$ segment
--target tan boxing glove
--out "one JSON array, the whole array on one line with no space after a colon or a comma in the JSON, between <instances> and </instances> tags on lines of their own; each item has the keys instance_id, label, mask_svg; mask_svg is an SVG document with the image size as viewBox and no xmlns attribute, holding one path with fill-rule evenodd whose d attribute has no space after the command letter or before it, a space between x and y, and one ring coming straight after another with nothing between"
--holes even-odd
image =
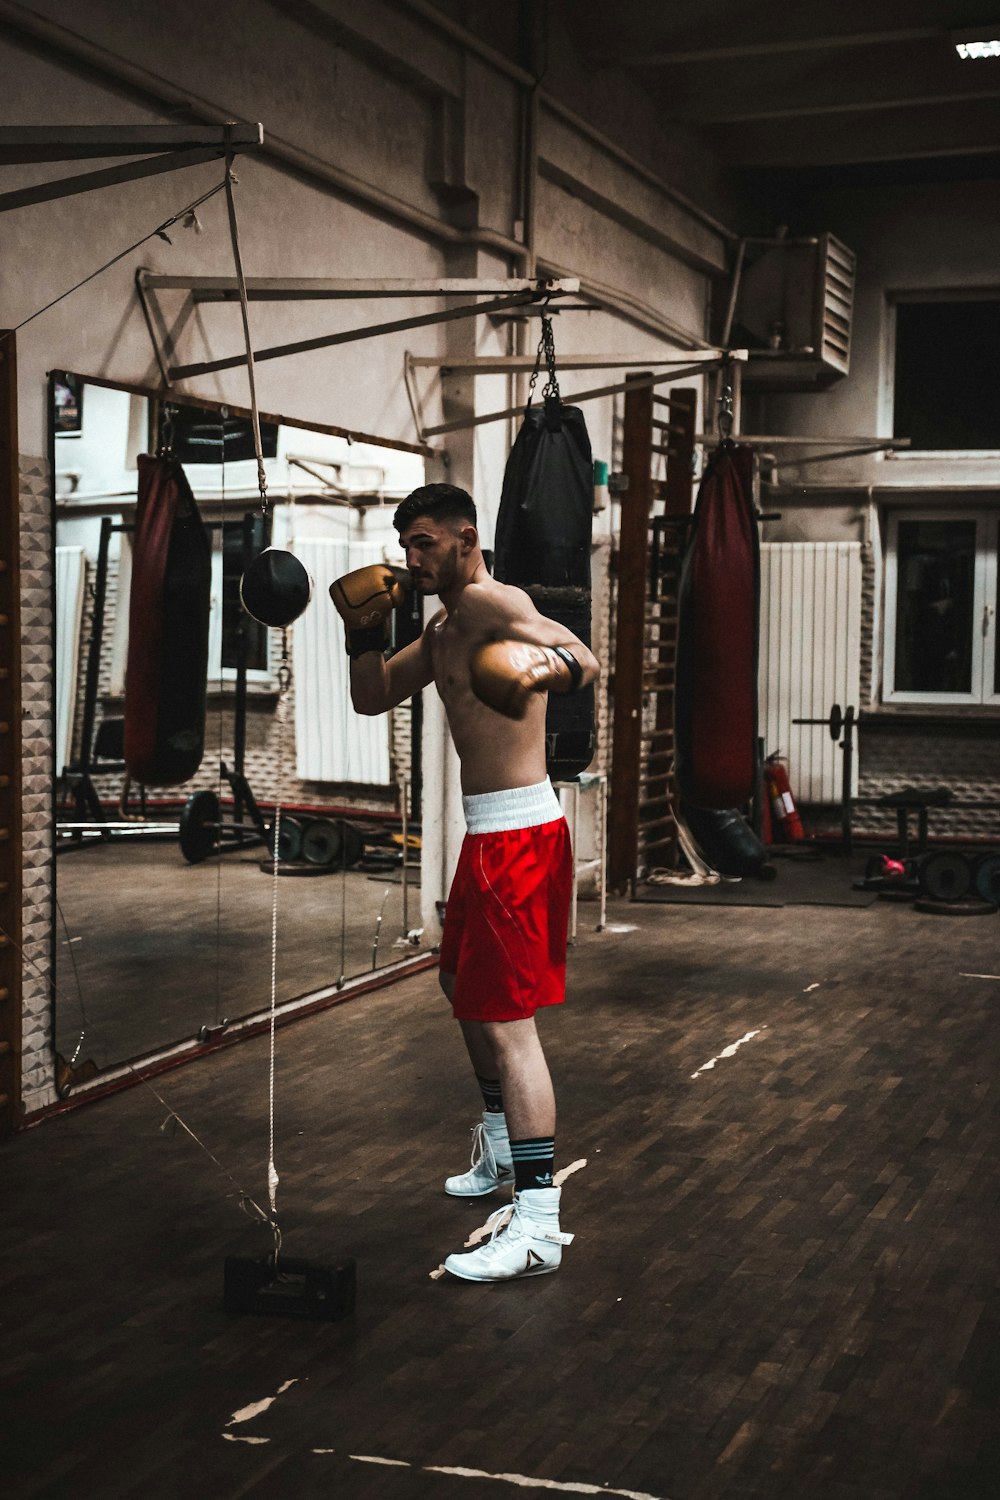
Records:
<instances>
[{"instance_id":1,"label":"tan boxing glove","mask_svg":"<svg viewBox=\"0 0 1000 1500\"><path fill-rule=\"evenodd\" d=\"M571 693L580 685L582 670L573 654L564 646L550 647L505 640L487 643L474 651L470 665L471 686L476 695L483 703L510 718L523 719L532 694L542 692Z\"/></svg>"},{"instance_id":2,"label":"tan boxing glove","mask_svg":"<svg viewBox=\"0 0 1000 1500\"><path fill-rule=\"evenodd\" d=\"M330 597L345 623L348 655L353 659L369 651L383 651L388 641L388 623L392 612L402 604L413 584L406 569L392 567L387 564L374 564L356 570L335 581L329 588Z\"/></svg>"}]
</instances>

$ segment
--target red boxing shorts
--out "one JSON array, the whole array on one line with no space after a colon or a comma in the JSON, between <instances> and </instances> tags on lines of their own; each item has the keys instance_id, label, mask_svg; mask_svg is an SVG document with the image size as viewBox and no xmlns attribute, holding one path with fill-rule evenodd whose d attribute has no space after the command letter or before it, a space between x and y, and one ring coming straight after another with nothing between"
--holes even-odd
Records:
<instances>
[{"instance_id":1,"label":"red boxing shorts","mask_svg":"<svg viewBox=\"0 0 1000 1500\"><path fill-rule=\"evenodd\" d=\"M454 975L453 1014L457 1020L508 1021L530 1018L538 1008L564 1002L567 936L572 886L572 859L568 829L556 795L547 780L541 784L463 798L468 828L447 903L440 954L440 970Z\"/></svg>"}]
</instances>

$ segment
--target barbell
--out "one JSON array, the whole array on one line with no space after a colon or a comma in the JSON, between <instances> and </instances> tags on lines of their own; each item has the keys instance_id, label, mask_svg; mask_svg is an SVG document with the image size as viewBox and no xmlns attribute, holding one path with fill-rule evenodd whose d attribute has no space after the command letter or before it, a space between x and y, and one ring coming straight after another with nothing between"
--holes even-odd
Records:
<instances>
[{"instance_id":1,"label":"barbell","mask_svg":"<svg viewBox=\"0 0 1000 1500\"><path fill-rule=\"evenodd\" d=\"M849 705L843 711L838 703L832 706L830 713L827 718L798 718L791 720L795 724L804 725L827 726L832 741L837 742L845 730L849 735L851 730L856 722L856 711L854 705Z\"/></svg>"}]
</instances>

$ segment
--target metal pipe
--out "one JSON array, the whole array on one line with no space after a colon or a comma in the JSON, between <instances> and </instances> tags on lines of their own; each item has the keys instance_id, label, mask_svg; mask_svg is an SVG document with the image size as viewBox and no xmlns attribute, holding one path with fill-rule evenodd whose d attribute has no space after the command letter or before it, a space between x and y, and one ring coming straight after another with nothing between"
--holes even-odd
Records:
<instances>
[{"instance_id":1,"label":"metal pipe","mask_svg":"<svg viewBox=\"0 0 1000 1500\"><path fill-rule=\"evenodd\" d=\"M170 105L205 123L225 125L233 122L231 114L177 86L161 76L130 63L64 27L46 19L13 0L0 0L0 27L44 43L51 53L60 53L117 82L124 84L161 110ZM523 260L525 247L496 231L485 229L460 230L340 168L336 167L276 136L270 135L258 155L276 160L379 211L388 218L407 225L431 241L489 247Z\"/></svg>"},{"instance_id":2,"label":"metal pipe","mask_svg":"<svg viewBox=\"0 0 1000 1500\"><path fill-rule=\"evenodd\" d=\"M563 120L582 135L683 208L695 218L729 241L735 241L738 235L667 182L654 171L576 113L544 90L538 89L538 102L551 114ZM466 50L489 64L497 71L526 89L534 89L537 81L530 72L516 64L426 0L404 0L406 6L457 42Z\"/></svg>"}]
</instances>

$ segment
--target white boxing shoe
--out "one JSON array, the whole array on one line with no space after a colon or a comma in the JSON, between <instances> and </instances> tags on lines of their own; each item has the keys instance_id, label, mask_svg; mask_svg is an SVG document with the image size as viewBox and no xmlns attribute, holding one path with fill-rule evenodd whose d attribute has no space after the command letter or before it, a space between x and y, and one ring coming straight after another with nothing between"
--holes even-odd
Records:
<instances>
[{"instance_id":1,"label":"white boxing shoe","mask_svg":"<svg viewBox=\"0 0 1000 1500\"><path fill-rule=\"evenodd\" d=\"M445 1261L445 1269L461 1279L481 1282L509 1280L552 1273L560 1267L563 1246L571 1243L573 1236L559 1230L560 1188L524 1189L515 1196L512 1208L498 1209L487 1222L492 1228L490 1238L483 1244L471 1250L450 1255Z\"/></svg>"},{"instance_id":2,"label":"white boxing shoe","mask_svg":"<svg viewBox=\"0 0 1000 1500\"><path fill-rule=\"evenodd\" d=\"M470 1171L447 1178L444 1185L446 1193L453 1196L473 1198L486 1195L499 1188L512 1187L515 1179L505 1115L501 1113L484 1111L481 1122L474 1127Z\"/></svg>"}]
</instances>

